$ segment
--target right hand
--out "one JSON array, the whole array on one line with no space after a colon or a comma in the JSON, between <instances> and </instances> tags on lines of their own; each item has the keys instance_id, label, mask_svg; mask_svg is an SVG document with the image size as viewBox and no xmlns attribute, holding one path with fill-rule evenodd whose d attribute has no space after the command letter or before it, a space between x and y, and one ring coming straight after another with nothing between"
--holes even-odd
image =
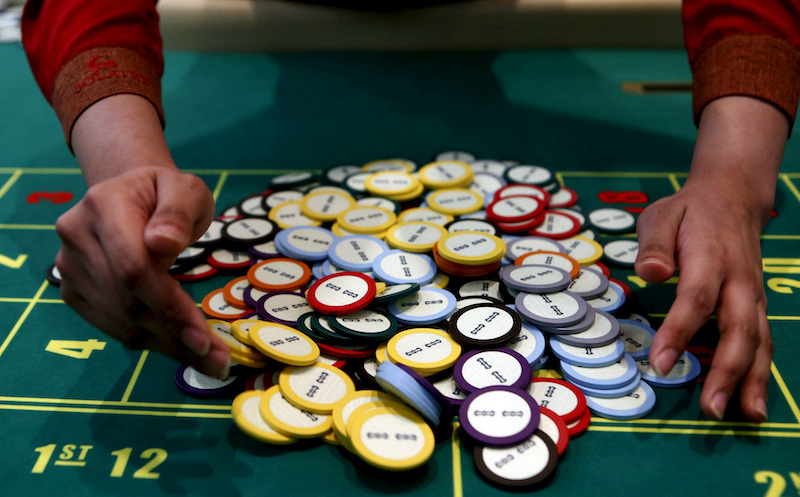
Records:
<instances>
[{"instance_id":1,"label":"right hand","mask_svg":"<svg viewBox=\"0 0 800 497\"><path fill-rule=\"evenodd\" d=\"M80 202L58 219L56 229L63 244L55 260L62 277L61 293L63 300L94 326L132 349L153 349L212 376L227 377L230 357L228 347L209 330L205 318L194 301L168 273L168 269L181 251L202 235L213 217L214 201L204 182L195 176L164 167L147 167L134 169L94 184Z\"/></svg>"}]
</instances>

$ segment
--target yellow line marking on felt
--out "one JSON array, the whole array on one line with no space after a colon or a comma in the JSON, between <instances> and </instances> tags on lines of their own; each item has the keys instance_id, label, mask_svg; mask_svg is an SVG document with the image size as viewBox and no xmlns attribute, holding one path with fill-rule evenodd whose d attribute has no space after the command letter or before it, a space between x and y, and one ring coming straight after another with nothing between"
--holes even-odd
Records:
<instances>
[{"instance_id":1,"label":"yellow line marking on felt","mask_svg":"<svg viewBox=\"0 0 800 497\"><path fill-rule=\"evenodd\" d=\"M135 369L129 382L127 386L123 396L121 400L122 403L127 403L131 395L140 374L143 368L145 362L149 354L149 350L144 350L140 356Z\"/></svg>"},{"instance_id":2,"label":"yellow line marking on felt","mask_svg":"<svg viewBox=\"0 0 800 497\"><path fill-rule=\"evenodd\" d=\"M220 419L231 419L231 412L225 413L174 412L166 411L144 411L117 409L89 408L54 406L12 406L0 404L0 410L14 410L44 412L59 412L89 414L115 414L145 416L160 417L191 418ZM226 409L230 412L230 406Z\"/></svg>"},{"instance_id":3,"label":"yellow line marking on felt","mask_svg":"<svg viewBox=\"0 0 800 497\"><path fill-rule=\"evenodd\" d=\"M460 425L457 421L452 423L453 428L451 445L452 453L453 488L453 497L463 497L463 492L460 450L459 427Z\"/></svg>"},{"instance_id":4,"label":"yellow line marking on felt","mask_svg":"<svg viewBox=\"0 0 800 497\"><path fill-rule=\"evenodd\" d=\"M766 240L800 240L800 235L763 235L762 234L761 239Z\"/></svg>"},{"instance_id":5,"label":"yellow line marking on felt","mask_svg":"<svg viewBox=\"0 0 800 497\"><path fill-rule=\"evenodd\" d=\"M687 177L689 173L659 172L600 172L578 171L560 171L558 174L568 177L584 177L621 178L668 178L672 175L679 177Z\"/></svg>"},{"instance_id":6,"label":"yellow line marking on felt","mask_svg":"<svg viewBox=\"0 0 800 497\"><path fill-rule=\"evenodd\" d=\"M793 438L800 439L800 432L783 432L761 431L722 430L706 429L689 429L667 428L649 428L618 426L605 426L589 425L589 431L613 432L622 433L642 433L665 434L690 435L749 436L761 437L784 438Z\"/></svg>"},{"instance_id":7,"label":"yellow line marking on felt","mask_svg":"<svg viewBox=\"0 0 800 497\"><path fill-rule=\"evenodd\" d=\"M681 186L677 179L677 175L673 173L669 175L669 179L675 191L678 192L681 188Z\"/></svg>"},{"instance_id":8,"label":"yellow line marking on felt","mask_svg":"<svg viewBox=\"0 0 800 497\"><path fill-rule=\"evenodd\" d=\"M24 397L0 396L0 402L32 403L49 404L59 404L110 407L134 407L155 408L189 410L208 410L217 411L230 410L230 405L179 404L144 402L129 402L81 399L42 398L32 397Z\"/></svg>"},{"instance_id":9,"label":"yellow line marking on felt","mask_svg":"<svg viewBox=\"0 0 800 497\"><path fill-rule=\"evenodd\" d=\"M22 170L16 169L13 174L6 182L0 190L0 198L2 198L8 191L17 181L22 174Z\"/></svg>"},{"instance_id":10,"label":"yellow line marking on felt","mask_svg":"<svg viewBox=\"0 0 800 497\"><path fill-rule=\"evenodd\" d=\"M78 467L82 467L86 466L86 461L65 461L59 460L54 462L54 465L61 466Z\"/></svg>"},{"instance_id":11,"label":"yellow line marking on felt","mask_svg":"<svg viewBox=\"0 0 800 497\"><path fill-rule=\"evenodd\" d=\"M82 174L80 168L0 168L0 173L12 173L18 171L25 174L73 174L78 175Z\"/></svg>"},{"instance_id":12,"label":"yellow line marking on felt","mask_svg":"<svg viewBox=\"0 0 800 497\"><path fill-rule=\"evenodd\" d=\"M0 229L7 229L30 230L55 230L55 225L48 225L26 224L0 224Z\"/></svg>"},{"instance_id":13,"label":"yellow line marking on felt","mask_svg":"<svg viewBox=\"0 0 800 497\"><path fill-rule=\"evenodd\" d=\"M771 362L771 371L775 380L778 385L797 421L800 425L800 410L791 393L779 372L774 362Z\"/></svg>"},{"instance_id":14,"label":"yellow line marking on felt","mask_svg":"<svg viewBox=\"0 0 800 497\"><path fill-rule=\"evenodd\" d=\"M32 298L25 298L5 297L0 298L0 303L27 303L32 301ZM39 299L38 302L41 303L64 304L64 301L59 299Z\"/></svg>"},{"instance_id":15,"label":"yellow line marking on felt","mask_svg":"<svg viewBox=\"0 0 800 497\"><path fill-rule=\"evenodd\" d=\"M796 199L800 202L800 190L791 182L788 174L781 174L780 177L787 187L794 195Z\"/></svg>"},{"instance_id":16,"label":"yellow line marking on felt","mask_svg":"<svg viewBox=\"0 0 800 497\"><path fill-rule=\"evenodd\" d=\"M223 172L220 176L218 180L214 190L212 194L214 200L216 203L218 199L224 185L228 177L228 172Z\"/></svg>"},{"instance_id":17,"label":"yellow line marking on felt","mask_svg":"<svg viewBox=\"0 0 800 497\"><path fill-rule=\"evenodd\" d=\"M29 303L28 305L9 333L5 340L0 347L0 357L1 357L30 313L40 297L49 284L48 280L45 280Z\"/></svg>"},{"instance_id":18,"label":"yellow line marking on felt","mask_svg":"<svg viewBox=\"0 0 800 497\"><path fill-rule=\"evenodd\" d=\"M592 423L600 423L606 425L632 426L641 425L664 425L694 427L719 427L732 428L736 427L743 428L763 428L793 430L800 428L800 425L796 423L759 423L727 421L697 420L665 419L658 419L646 418L627 421L618 421L597 417L592 417Z\"/></svg>"}]
</instances>

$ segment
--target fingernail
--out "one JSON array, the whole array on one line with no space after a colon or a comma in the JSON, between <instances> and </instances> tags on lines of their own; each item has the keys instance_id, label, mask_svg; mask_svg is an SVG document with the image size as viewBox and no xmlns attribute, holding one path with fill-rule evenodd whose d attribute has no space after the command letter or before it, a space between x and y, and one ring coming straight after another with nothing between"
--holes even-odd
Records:
<instances>
[{"instance_id":1,"label":"fingernail","mask_svg":"<svg viewBox=\"0 0 800 497\"><path fill-rule=\"evenodd\" d=\"M766 402L764 398L758 398L754 403L754 409L762 416L760 421L766 421L768 417Z\"/></svg>"},{"instance_id":2,"label":"fingernail","mask_svg":"<svg viewBox=\"0 0 800 497\"><path fill-rule=\"evenodd\" d=\"M208 330L202 330L192 327L188 327L183 329L181 336L182 342L195 354L200 357L204 357L208 354L210 347L210 342Z\"/></svg>"},{"instance_id":3,"label":"fingernail","mask_svg":"<svg viewBox=\"0 0 800 497\"><path fill-rule=\"evenodd\" d=\"M218 371L217 377L224 379L229 376L230 368L230 354L225 350L219 349L215 349L210 352L206 358L206 363L210 365L213 369L213 371Z\"/></svg>"},{"instance_id":4,"label":"fingernail","mask_svg":"<svg viewBox=\"0 0 800 497\"><path fill-rule=\"evenodd\" d=\"M678 352L673 349L666 349L661 352L652 364L658 376L666 376L672 369L679 356Z\"/></svg>"},{"instance_id":5,"label":"fingernail","mask_svg":"<svg viewBox=\"0 0 800 497\"><path fill-rule=\"evenodd\" d=\"M147 228L149 233L152 237L154 235L172 240L181 243L185 242L183 234L179 230L172 226L168 224L162 224Z\"/></svg>"},{"instance_id":6,"label":"fingernail","mask_svg":"<svg viewBox=\"0 0 800 497\"><path fill-rule=\"evenodd\" d=\"M722 420L728 401L728 395L723 392L718 392L712 400L710 407L715 419L718 420Z\"/></svg>"}]
</instances>

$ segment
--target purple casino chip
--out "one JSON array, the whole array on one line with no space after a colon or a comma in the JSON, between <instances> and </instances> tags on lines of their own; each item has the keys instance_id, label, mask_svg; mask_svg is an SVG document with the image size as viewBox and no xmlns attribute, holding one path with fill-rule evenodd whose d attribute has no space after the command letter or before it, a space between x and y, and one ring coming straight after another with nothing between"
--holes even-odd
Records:
<instances>
[{"instance_id":1,"label":"purple casino chip","mask_svg":"<svg viewBox=\"0 0 800 497\"><path fill-rule=\"evenodd\" d=\"M525 358L513 350L504 347L494 350L476 350L468 352L461 356L455 364L453 373L457 385L463 390L470 393L494 386L503 386L521 389L525 388L532 382L532 368Z\"/></svg>"},{"instance_id":2,"label":"purple casino chip","mask_svg":"<svg viewBox=\"0 0 800 497\"><path fill-rule=\"evenodd\" d=\"M471 438L477 442L492 446L507 446L519 443L531 436L536 430L539 424L540 416L539 406L530 394L525 390L499 386L494 386L479 391L470 395L463 403L459 411L459 421L464 432Z\"/></svg>"},{"instance_id":3,"label":"purple casino chip","mask_svg":"<svg viewBox=\"0 0 800 497\"><path fill-rule=\"evenodd\" d=\"M453 405L450 400L446 397L436 388L433 385L429 380L419 374L411 368L403 364L395 364L401 369L408 374L419 384L441 405L444 412L449 413L453 411Z\"/></svg>"},{"instance_id":4,"label":"purple casino chip","mask_svg":"<svg viewBox=\"0 0 800 497\"><path fill-rule=\"evenodd\" d=\"M582 267L578 275L569 285L568 290L580 296L586 300L602 296L608 288L609 284L609 279L601 271L590 268Z\"/></svg>"},{"instance_id":5,"label":"purple casino chip","mask_svg":"<svg viewBox=\"0 0 800 497\"><path fill-rule=\"evenodd\" d=\"M524 318L532 324L538 327L552 328L575 325L583 320L586 316L588 305L584 299L569 291L541 294L527 293L519 293L515 299L516 310Z\"/></svg>"},{"instance_id":6,"label":"purple casino chip","mask_svg":"<svg viewBox=\"0 0 800 497\"><path fill-rule=\"evenodd\" d=\"M268 293L259 299L255 307L256 311L261 319L274 322L292 327L296 327L298 317L313 310L305 296L294 292L286 291Z\"/></svg>"},{"instance_id":7,"label":"purple casino chip","mask_svg":"<svg viewBox=\"0 0 800 497\"><path fill-rule=\"evenodd\" d=\"M238 376L232 375L225 379L220 379L203 374L189 366L180 366L176 372L175 377L175 381L178 389L186 395L198 398L219 398L232 397L244 389L243 383Z\"/></svg>"},{"instance_id":8,"label":"purple casino chip","mask_svg":"<svg viewBox=\"0 0 800 497\"><path fill-rule=\"evenodd\" d=\"M620 331L620 324L615 317L601 310L596 310L593 325L587 329L581 332L573 334L560 334L556 335L557 339L563 343L580 347L583 346L593 347L606 345L612 343L619 337Z\"/></svg>"},{"instance_id":9,"label":"purple casino chip","mask_svg":"<svg viewBox=\"0 0 800 497\"><path fill-rule=\"evenodd\" d=\"M540 326L539 329L544 332L555 335L562 334L573 334L582 332L587 330L594 324L596 311L592 306L588 306L586 314L582 320L576 324L570 326L554 327Z\"/></svg>"},{"instance_id":10,"label":"purple casino chip","mask_svg":"<svg viewBox=\"0 0 800 497\"><path fill-rule=\"evenodd\" d=\"M526 264L528 265L510 266L501 269L499 274L501 279L508 287L522 292L535 293L548 293L559 292L567 289L572 282L570 273L559 267L535 264Z\"/></svg>"}]
</instances>

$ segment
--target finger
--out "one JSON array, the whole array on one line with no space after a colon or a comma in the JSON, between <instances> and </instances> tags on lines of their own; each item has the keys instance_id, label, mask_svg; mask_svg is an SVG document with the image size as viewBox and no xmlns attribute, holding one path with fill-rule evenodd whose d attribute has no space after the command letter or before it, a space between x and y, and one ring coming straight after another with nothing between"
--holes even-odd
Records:
<instances>
[{"instance_id":1,"label":"finger","mask_svg":"<svg viewBox=\"0 0 800 497\"><path fill-rule=\"evenodd\" d=\"M714 271L714 261L707 258L705 254L683 254L687 260L692 260L682 266L675 299L662 325L658 330L650 350L650 362L658 374L665 375L670 371L694 335L708 320L714 312L722 283L722 277Z\"/></svg>"},{"instance_id":2,"label":"finger","mask_svg":"<svg viewBox=\"0 0 800 497\"><path fill-rule=\"evenodd\" d=\"M721 417L728 399L752 365L761 340L760 333L760 320L765 314L765 301L762 289L755 289L748 279L737 279L730 282L723 288L718 309L718 325L720 333L720 339L709 374L706 379L701 405L712 417Z\"/></svg>"},{"instance_id":3,"label":"finger","mask_svg":"<svg viewBox=\"0 0 800 497\"><path fill-rule=\"evenodd\" d=\"M229 374L230 352L225 342L212 333L206 346L207 350L201 355L195 353L184 345L183 341L179 340L173 334L158 334L153 332L146 326L141 326L128 319L126 315L111 313L98 313L94 311L99 305L103 306L102 297L93 296L88 299L79 293L70 288L61 288L62 296L76 312L85 317L91 324L104 331L130 349L135 350L149 349L174 358L182 364L189 365L205 374L225 379Z\"/></svg>"},{"instance_id":4,"label":"finger","mask_svg":"<svg viewBox=\"0 0 800 497\"><path fill-rule=\"evenodd\" d=\"M740 388L741 408L746 417L754 422L764 422L767 418L767 389L771 371L771 367L774 348L765 309L759 319L759 333L760 341L750 368L746 373Z\"/></svg>"},{"instance_id":5,"label":"finger","mask_svg":"<svg viewBox=\"0 0 800 497\"><path fill-rule=\"evenodd\" d=\"M676 240L684 212L682 208L678 209L674 208L677 203L664 199L669 202L657 202L643 211L637 222L637 235L639 243L639 250L635 266L636 274L649 283L660 283L667 280L675 273L675 254Z\"/></svg>"},{"instance_id":6,"label":"finger","mask_svg":"<svg viewBox=\"0 0 800 497\"><path fill-rule=\"evenodd\" d=\"M111 280L118 285L123 294L119 297L128 317L154 334L172 342L179 343L199 357L206 358L212 350L213 340L205 319L193 300L180 287L145 246L142 239L142 230L134 223L130 223L130 209L126 206L115 203L105 207L103 223L97 227L98 239L103 251L103 259L110 262ZM223 361L216 352L209 360L208 368L224 369Z\"/></svg>"},{"instance_id":7,"label":"finger","mask_svg":"<svg viewBox=\"0 0 800 497\"><path fill-rule=\"evenodd\" d=\"M204 182L193 174L170 175L168 181L158 181L156 207L144 230L144 243L150 251L173 258L194 241L201 236L213 217L213 201Z\"/></svg>"},{"instance_id":8,"label":"finger","mask_svg":"<svg viewBox=\"0 0 800 497\"><path fill-rule=\"evenodd\" d=\"M760 340L758 326L758 303L753 297L753 292L749 285L735 282L727 284L718 311L718 323L720 331L720 338L709 373L706 377L700 401L703 411L713 419L722 419L730 398L746 371L750 369Z\"/></svg>"}]
</instances>

